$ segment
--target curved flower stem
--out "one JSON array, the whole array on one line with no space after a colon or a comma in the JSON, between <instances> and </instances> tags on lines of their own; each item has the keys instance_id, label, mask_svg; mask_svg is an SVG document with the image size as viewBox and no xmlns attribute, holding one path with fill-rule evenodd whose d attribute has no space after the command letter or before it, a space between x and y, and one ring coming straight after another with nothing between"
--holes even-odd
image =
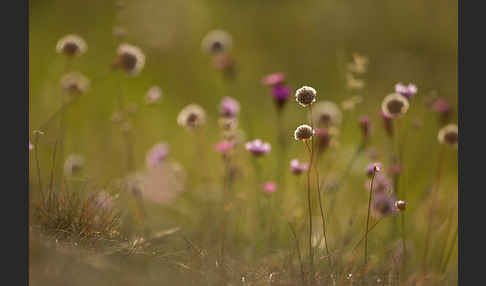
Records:
<instances>
[{"instance_id":1,"label":"curved flower stem","mask_svg":"<svg viewBox=\"0 0 486 286\"><path fill-rule=\"evenodd\" d=\"M305 141L306 146L309 152L310 158L309 168L307 172L307 197L309 220L309 232L308 241L309 245L310 267L310 278L309 282L312 283L314 276L313 257L312 236L312 214L311 197L310 176L312 168L313 160L313 153L311 147L307 141Z\"/></svg>"},{"instance_id":2,"label":"curved flower stem","mask_svg":"<svg viewBox=\"0 0 486 286\"><path fill-rule=\"evenodd\" d=\"M376 173L376 169L374 169L370 185L370 193L368 205L367 220L366 224L365 237L364 257L365 266L367 263L367 254L368 238L368 234L369 224L370 214L371 204L373 192L373 184Z\"/></svg>"},{"instance_id":3,"label":"curved flower stem","mask_svg":"<svg viewBox=\"0 0 486 286\"><path fill-rule=\"evenodd\" d=\"M406 241L405 222L405 213L401 213L401 229L402 239L403 257L401 273L400 277L406 277L406 266L407 260Z\"/></svg>"}]
</instances>

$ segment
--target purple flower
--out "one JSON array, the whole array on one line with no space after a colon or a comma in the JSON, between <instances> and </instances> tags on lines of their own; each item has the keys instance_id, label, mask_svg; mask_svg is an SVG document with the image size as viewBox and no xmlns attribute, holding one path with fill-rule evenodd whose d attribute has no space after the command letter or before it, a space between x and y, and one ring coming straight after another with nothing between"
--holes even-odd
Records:
<instances>
[{"instance_id":1,"label":"purple flower","mask_svg":"<svg viewBox=\"0 0 486 286\"><path fill-rule=\"evenodd\" d=\"M277 185L273 182L266 182L262 184L262 188L263 190L266 194L270 194L274 193L277 189Z\"/></svg>"},{"instance_id":2,"label":"purple flower","mask_svg":"<svg viewBox=\"0 0 486 286\"><path fill-rule=\"evenodd\" d=\"M282 85L285 81L285 77L284 73L280 72L276 73L274 73L266 75L262 80L262 83L265 85L269 86Z\"/></svg>"},{"instance_id":3,"label":"purple flower","mask_svg":"<svg viewBox=\"0 0 486 286\"><path fill-rule=\"evenodd\" d=\"M395 205L395 200L394 196L383 192L384 193L376 193L376 195L374 198L373 207L374 215L380 217L384 217L397 214L398 210L396 206Z\"/></svg>"},{"instance_id":4,"label":"purple flower","mask_svg":"<svg viewBox=\"0 0 486 286\"><path fill-rule=\"evenodd\" d=\"M234 146L234 145L233 141L228 141L224 140L224 141L219 142L215 145L215 149L216 151L221 153L225 153L231 150Z\"/></svg>"},{"instance_id":5,"label":"purple flower","mask_svg":"<svg viewBox=\"0 0 486 286\"><path fill-rule=\"evenodd\" d=\"M263 142L259 139L255 139L255 140L247 142L245 145L246 150L247 150L256 156L261 156L271 151L271 145L267 142Z\"/></svg>"},{"instance_id":6,"label":"purple flower","mask_svg":"<svg viewBox=\"0 0 486 286\"><path fill-rule=\"evenodd\" d=\"M289 100L288 99L291 95L291 90L288 86L282 85L278 84L280 85L274 85L272 88L272 95L276 101L280 102L285 101Z\"/></svg>"},{"instance_id":7,"label":"purple flower","mask_svg":"<svg viewBox=\"0 0 486 286\"><path fill-rule=\"evenodd\" d=\"M393 187L393 183L391 179L384 174L382 173L376 173L373 182L373 192L374 194L390 192L391 191ZM368 191L370 191L371 183L371 178L366 182L365 186Z\"/></svg>"},{"instance_id":8,"label":"purple flower","mask_svg":"<svg viewBox=\"0 0 486 286\"><path fill-rule=\"evenodd\" d=\"M228 118L233 118L237 116L239 114L240 110L240 105L238 101L228 96L227 96L222 99L220 107L220 113L223 117Z\"/></svg>"},{"instance_id":9,"label":"purple flower","mask_svg":"<svg viewBox=\"0 0 486 286\"><path fill-rule=\"evenodd\" d=\"M308 170L309 164L304 162L300 163L297 159L293 159L290 163L290 167L293 174L298 175L299 175Z\"/></svg>"},{"instance_id":10,"label":"purple flower","mask_svg":"<svg viewBox=\"0 0 486 286\"><path fill-rule=\"evenodd\" d=\"M147 167L152 168L157 166L164 161L167 157L169 153L169 145L166 143L159 143L155 145L147 152L146 161L146 163Z\"/></svg>"},{"instance_id":11,"label":"purple flower","mask_svg":"<svg viewBox=\"0 0 486 286\"><path fill-rule=\"evenodd\" d=\"M407 85L400 83L399 83L395 85L395 92L398 93L403 96L409 100L416 94L418 90L415 84L410 83Z\"/></svg>"},{"instance_id":12,"label":"purple flower","mask_svg":"<svg viewBox=\"0 0 486 286\"><path fill-rule=\"evenodd\" d=\"M372 177L375 172L375 171L378 172L382 169L382 164L378 162L374 163L371 163L367 166L366 171L366 175L370 178ZM375 186L376 180L374 183L374 188ZM376 167L376 170L375 169Z\"/></svg>"}]
</instances>

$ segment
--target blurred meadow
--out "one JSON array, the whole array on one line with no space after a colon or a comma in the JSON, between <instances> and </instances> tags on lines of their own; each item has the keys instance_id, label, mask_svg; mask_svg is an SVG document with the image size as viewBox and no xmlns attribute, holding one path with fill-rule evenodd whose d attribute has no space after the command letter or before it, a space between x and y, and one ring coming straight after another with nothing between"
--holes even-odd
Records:
<instances>
[{"instance_id":1,"label":"blurred meadow","mask_svg":"<svg viewBox=\"0 0 486 286\"><path fill-rule=\"evenodd\" d=\"M143 0L133 1L29 0L29 137L31 143L29 177L30 217L30 285L258 285L457 285L457 148L437 139L442 127L457 123L457 1L449 1L223 0ZM309 108L297 104L294 94L304 85L318 91L313 111L319 117L319 101L334 101L342 119L322 127L330 134L330 142L322 153L313 152L314 160L310 173L313 229L309 251L307 172L292 174L290 161L310 162L306 143L294 139L294 131L300 124L309 124ZM418 91L405 101L409 108L402 116L385 121L381 113L384 97L395 92L397 83L413 83ZM138 47L145 56L145 64L137 76L126 75L116 60L120 42ZM394 201L381 217L374 200L372 218L368 219L370 183L377 175L387 176L385 195ZM238 128L229 140L221 125L221 101L228 96L239 101ZM231 37L231 47L218 54L205 52L202 40L213 30L225 30ZM80 36L88 45L85 53L73 57L55 51L59 40L70 33ZM290 96L280 108L271 87L261 82L266 75L278 72L284 73ZM205 123L195 129L177 123L182 109L193 102L205 110ZM80 72L90 80L88 89L78 93L60 85L61 77L70 72ZM270 143L271 150L259 158L247 150L246 143L255 139ZM147 104L147 93L152 86L160 86L162 96L156 104ZM149 151L157 143L164 143L161 157L153 168ZM406 211L396 211L395 200L407 201ZM367 175L367 166L380 161L380 170L374 169ZM325 217L326 242L323 237L321 218ZM388 133L384 122L391 124L393 135ZM324 215L320 212L318 182ZM368 220L373 228L365 236ZM230 150L219 144L224 138Z\"/></svg>"}]
</instances>

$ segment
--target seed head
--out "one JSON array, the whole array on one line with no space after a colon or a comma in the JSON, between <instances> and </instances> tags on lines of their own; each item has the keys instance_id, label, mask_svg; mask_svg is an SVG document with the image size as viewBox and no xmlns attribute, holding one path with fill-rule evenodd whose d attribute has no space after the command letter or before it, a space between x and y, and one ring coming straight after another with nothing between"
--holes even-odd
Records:
<instances>
[{"instance_id":1,"label":"seed head","mask_svg":"<svg viewBox=\"0 0 486 286\"><path fill-rule=\"evenodd\" d=\"M316 104L312 114L313 116L312 120L315 125L322 127L328 128L332 126L336 126L340 124L342 120L342 113L338 105L333 102L329 101L321 101Z\"/></svg>"},{"instance_id":2,"label":"seed head","mask_svg":"<svg viewBox=\"0 0 486 286\"><path fill-rule=\"evenodd\" d=\"M294 133L294 136L295 140L301 141L305 141L308 140L314 135L314 131L311 126L304 124L297 127Z\"/></svg>"},{"instance_id":3,"label":"seed head","mask_svg":"<svg viewBox=\"0 0 486 286\"><path fill-rule=\"evenodd\" d=\"M441 144L448 144L452 146L456 147L458 143L458 128L456 124L449 124L440 129L440 130L438 134L438 139Z\"/></svg>"},{"instance_id":4,"label":"seed head","mask_svg":"<svg viewBox=\"0 0 486 286\"><path fill-rule=\"evenodd\" d=\"M395 207L400 211L405 211L406 209L406 205L408 204L404 201L400 200L395 202Z\"/></svg>"},{"instance_id":5,"label":"seed head","mask_svg":"<svg viewBox=\"0 0 486 286\"><path fill-rule=\"evenodd\" d=\"M225 31L221 30L213 30L206 35L203 39L201 44L204 51L209 54L214 55L223 53L231 51L232 46L232 38L230 34Z\"/></svg>"},{"instance_id":6,"label":"seed head","mask_svg":"<svg viewBox=\"0 0 486 286\"><path fill-rule=\"evenodd\" d=\"M295 94L296 100L298 103L304 107L315 102L316 100L317 93L315 89L311 87L307 86L303 86L297 90Z\"/></svg>"},{"instance_id":7,"label":"seed head","mask_svg":"<svg viewBox=\"0 0 486 286\"><path fill-rule=\"evenodd\" d=\"M388 116L393 118L400 117L406 113L409 107L409 103L408 100L404 97L397 93L393 93L388 95L387 95L384 99L382 103L382 110L384 114Z\"/></svg>"},{"instance_id":8,"label":"seed head","mask_svg":"<svg viewBox=\"0 0 486 286\"><path fill-rule=\"evenodd\" d=\"M118 48L117 53L117 57L113 66L121 68L128 74L134 76L139 74L143 68L145 64L145 56L141 50L137 47L129 44L123 43Z\"/></svg>"},{"instance_id":9,"label":"seed head","mask_svg":"<svg viewBox=\"0 0 486 286\"><path fill-rule=\"evenodd\" d=\"M57 43L56 48L56 52L64 54L68 56L78 56L83 54L87 51L87 47L86 43L80 36L72 34L69 34L60 39Z\"/></svg>"},{"instance_id":10,"label":"seed head","mask_svg":"<svg viewBox=\"0 0 486 286\"><path fill-rule=\"evenodd\" d=\"M89 79L82 74L77 72L72 72L65 75L61 78L60 84L62 88L63 89L70 95L78 95L83 93L87 91L90 85L90 83Z\"/></svg>"},{"instance_id":11,"label":"seed head","mask_svg":"<svg viewBox=\"0 0 486 286\"><path fill-rule=\"evenodd\" d=\"M189 104L181 110L177 118L177 123L181 126L188 129L195 129L200 127L204 125L206 120L206 114L203 108L200 106L196 104Z\"/></svg>"}]
</instances>

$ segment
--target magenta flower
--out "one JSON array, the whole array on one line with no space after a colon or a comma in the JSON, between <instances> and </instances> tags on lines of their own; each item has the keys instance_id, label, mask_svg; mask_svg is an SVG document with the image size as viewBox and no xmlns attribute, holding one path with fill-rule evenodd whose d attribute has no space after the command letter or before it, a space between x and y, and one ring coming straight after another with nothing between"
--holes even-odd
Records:
<instances>
[{"instance_id":1,"label":"magenta flower","mask_svg":"<svg viewBox=\"0 0 486 286\"><path fill-rule=\"evenodd\" d=\"M234 146L234 142L232 141L222 140L224 141L219 142L215 145L215 149L216 151L221 153L225 153L231 150Z\"/></svg>"},{"instance_id":2,"label":"magenta flower","mask_svg":"<svg viewBox=\"0 0 486 286\"><path fill-rule=\"evenodd\" d=\"M147 152L146 159L146 163L147 167L152 168L157 166L163 162L167 157L169 153L169 145L166 143L159 143L155 145Z\"/></svg>"},{"instance_id":3,"label":"magenta flower","mask_svg":"<svg viewBox=\"0 0 486 286\"><path fill-rule=\"evenodd\" d=\"M410 83L407 85L400 83L399 83L395 85L395 92L398 93L403 96L409 100L416 94L418 90L415 84Z\"/></svg>"},{"instance_id":4,"label":"magenta flower","mask_svg":"<svg viewBox=\"0 0 486 286\"><path fill-rule=\"evenodd\" d=\"M291 89L287 86L279 84L278 85L274 85L272 88L272 95L277 105L281 106L282 105L286 102L291 95Z\"/></svg>"},{"instance_id":5,"label":"magenta flower","mask_svg":"<svg viewBox=\"0 0 486 286\"><path fill-rule=\"evenodd\" d=\"M220 107L220 115L226 118L232 118L237 117L240 111L240 105L238 101L228 96L227 96L222 99Z\"/></svg>"},{"instance_id":6,"label":"magenta flower","mask_svg":"<svg viewBox=\"0 0 486 286\"><path fill-rule=\"evenodd\" d=\"M300 162L296 159L292 159L290 163L290 167L293 174L298 175L299 175L308 170L309 165L308 163Z\"/></svg>"},{"instance_id":7,"label":"magenta flower","mask_svg":"<svg viewBox=\"0 0 486 286\"><path fill-rule=\"evenodd\" d=\"M270 86L281 85L286 81L284 73L280 72L277 73L274 73L266 75L262 80L262 83L265 85Z\"/></svg>"},{"instance_id":8,"label":"magenta flower","mask_svg":"<svg viewBox=\"0 0 486 286\"><path fill-rule=\"evenodd\" d=\"M277 189L277 185L273 182L266 182L262 184L262 188L263 190L266 194L270 194L274 193Z\"/></svg>"},{"instance_id":9,"label":"magenta flower","mask_svg":"<svg viewBox=\"0 0 486 286\"><path fill-rule=\"evenodd\" d=\"M263 142L259 139L255 139L255 140L247 142L245 145L245 148L254 155L258 157L264 155L269 152L271 151L271 145L267 142Z\"/></svg>"}]
</instances>

